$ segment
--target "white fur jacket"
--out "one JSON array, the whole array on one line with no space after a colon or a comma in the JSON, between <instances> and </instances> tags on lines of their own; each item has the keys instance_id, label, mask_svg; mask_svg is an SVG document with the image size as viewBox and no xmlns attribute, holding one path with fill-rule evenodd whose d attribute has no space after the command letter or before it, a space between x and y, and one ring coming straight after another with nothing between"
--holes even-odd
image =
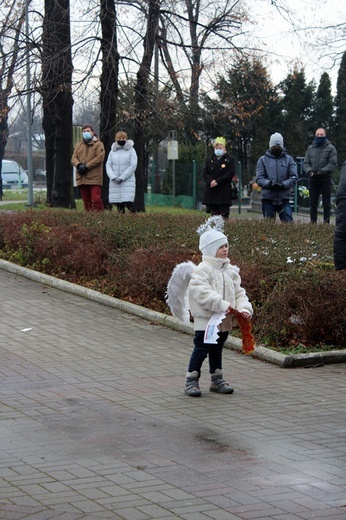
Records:
<instances>
[{"instance_id":1,"label":"white fur jacket","mask_svg":"<svg viewBox=\"0 0 346 520\"><path fill-rule=\"evenodd\" d=\"M202 261L193 271L189 286L189 306L191 314L194 319L194 330L205 330L208 322L213 313L226 311L229 306L241 312L246 311L252 315L253 310L244 289L241 285L241 280L238 267L231 264L229 259L214 258L203 256Z\"/></svg>"}]
</instances>

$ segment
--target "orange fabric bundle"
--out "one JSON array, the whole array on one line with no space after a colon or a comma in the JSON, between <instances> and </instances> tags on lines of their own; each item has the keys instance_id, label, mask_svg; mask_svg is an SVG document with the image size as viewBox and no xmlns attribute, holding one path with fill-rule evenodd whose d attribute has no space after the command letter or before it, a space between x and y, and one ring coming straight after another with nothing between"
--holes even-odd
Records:
<instances>
[{"instance_id":1,"label":"orange fabric bundle","mask_svg":"<svg viewBox=\"0 0 346 520\"><path fill-rule=\"evenodd\" d=\"M251 321L245 318L238 310L232 309L230 312L230 314L234 315L238 322L242 337L242 349L245 354L249 355L254 349L255 345L255 341L254 337L251 332L252 328Z\"/></svg>"}]
</instances>

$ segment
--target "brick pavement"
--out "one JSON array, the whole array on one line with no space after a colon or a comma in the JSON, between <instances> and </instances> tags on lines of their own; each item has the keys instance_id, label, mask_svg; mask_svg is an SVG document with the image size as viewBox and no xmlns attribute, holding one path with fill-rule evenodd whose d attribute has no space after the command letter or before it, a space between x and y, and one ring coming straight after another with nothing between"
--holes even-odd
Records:
<instances>
[{"instance_id":1,"label":"brick pavement","mask_svg":"<svg viewBox=\"0 0 346 520\"><path fill-rule=\"evenodd\" d=\"M174 518L189 520L251 520L346 519L346 364L329 365L313 368L284 369L231 351L224 352L224 371L236 389L232 397L209 393L206 369L201 379L202 399L187 398L182 391L185 371L192 345L191 336L168 329L140 318L0 269L1 310L0 339L0 519L70 520L91 519L165 520Z\"/></svg>"}]
</instances>

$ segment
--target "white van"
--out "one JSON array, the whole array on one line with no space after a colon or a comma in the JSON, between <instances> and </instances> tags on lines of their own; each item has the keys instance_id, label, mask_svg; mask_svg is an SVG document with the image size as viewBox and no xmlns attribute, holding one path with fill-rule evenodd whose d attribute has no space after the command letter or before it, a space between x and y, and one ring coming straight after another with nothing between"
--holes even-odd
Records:
<instances>
[{"instance_id":1,"label":"white van","mask_svg":"<svg viewBox=\"0 0 346 520\"><path fill-rule=\"evenodd\" d=\"M3 189L10 188L16 188L21 187L28 188L28 177L26 173L22 167L16 162L12 160L2 160L2 171L1 173Z\"/></svg>"}]
</instances>

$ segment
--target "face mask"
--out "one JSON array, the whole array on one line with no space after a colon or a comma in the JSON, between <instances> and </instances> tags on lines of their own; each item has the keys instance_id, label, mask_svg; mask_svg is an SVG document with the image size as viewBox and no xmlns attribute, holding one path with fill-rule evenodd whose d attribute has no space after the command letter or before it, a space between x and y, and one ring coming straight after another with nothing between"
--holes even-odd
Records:
<instances>
[{"instance_id":1,"label":"face mask","mask_svg":"<svg viewBox=\"0 0 346 520\"><path fill-rule=\"evenodd\" d=\"M214 152L216 156L222 156L224 153L225 152L221 149L215 149Z\"/></svg>"},{"instance_id":2,"label":"face mask","mask_svg":"<svg viewBox=\"0 0 346 520\"><path fill-rule=\"evenodd\" d=\"M126 142L125 140L118 140L117 143L119 146L124 146Z\"/></svg>"},{"instance_id":3,"label":"face mask","mask_svg":"<svg viewBox=\"0 0 346 520\"><path fill-rule=\"evenodd\" d=\"M282 151L283 150L279 147L275 148L277 147L271 149L271 153L276 157L279 157L281 155Z\"/></svg>"},{"instance_id":4,"label":"face mask","mask_svg":"<svg viewBox=\"0 0 346 520\"><path fill-rule=\"evenodd\" d=\"M315 136L314 141L316 146L323 146L321 145L325 144L326 140L326 136Z\"/></svg>"},{"instance_id":5,"label":"face mask","mask_svg":"<svg viewBox=\"0 0 346 520\"><path fill-rule=\"evenodd\" d=\"M92 139L92 135L91 132L87 131L85 132L83 132L83 138L85 141L89 141Z\"/></svg>"}]
</instances>

